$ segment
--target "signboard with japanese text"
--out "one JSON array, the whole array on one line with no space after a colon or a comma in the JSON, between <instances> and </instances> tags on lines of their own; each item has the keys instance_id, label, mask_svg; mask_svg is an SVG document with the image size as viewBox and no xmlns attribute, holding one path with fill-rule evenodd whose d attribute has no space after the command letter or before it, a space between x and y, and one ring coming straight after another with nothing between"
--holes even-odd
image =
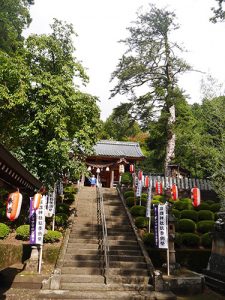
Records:
<instances>
[{"instance_id":1,"label":"signboard with japanese text","mask_svg":"<svg viewBox=\"0 0 225 300\"><path fill-rule=\"evenodd\" d=\"M45 214L46 200L46 196L42 196L41 202L39 208L35 210L34 208L33 201L33 197L30 198L30 244L38 244L42 245L43 243L43 239L45 228Z\"/></svg>"},{"instance_id":2,"label":"signboard with japanese text","mask_svg":"<svg viewBox=\"0 0 225 300\"><path fill-rule=\"evenodd\" d=\"M141 197L142 189L142 180L138 180L138 183L136 191L136 197Z\"/></svg>"},{"instance_id":3,"label":"signboard with japanese text","mask_svg":"<svg viewBox=\"0 0 225 300\"><path fill-rule=\"evenodd\" d=\"M45 216L48 217L52 217L55 213L55 208L56 198L56 194L54 190L51 194L50 192L46 198L46 205Z\"/></svg>"},{"instance_id":4,"label":"signboard with japanese text","mask_svg":"<svg viewBox=\"0 0 225 300\"><path fill-rule=\"evenodd\" d=\"M150 218L151 216L151 208L152 192L152 182L151 177L149 181L148 193L147 197L146 210L146 217Z\"/></svg>"},{"instance_id":5,"label":"signboard with japanese text","mask_svg":"<svg viewBox=\"0 0 225 300\"><path fill-rule=\"evenodd\" d=\"M168 208L166 204L161 204L157 205L154 205L155 222L155 226L154 230L155 234L155 243L158 248L164 249L168 249Z\"/></svg>"}]
</instances>

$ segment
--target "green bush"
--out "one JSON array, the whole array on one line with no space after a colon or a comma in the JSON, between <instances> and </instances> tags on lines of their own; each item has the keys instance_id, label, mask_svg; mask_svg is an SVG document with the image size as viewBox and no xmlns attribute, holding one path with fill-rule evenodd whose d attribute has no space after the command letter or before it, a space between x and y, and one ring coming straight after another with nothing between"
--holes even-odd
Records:
<instances>
[{"instance_id":1,"label":"green bush","mask_svg":"<svg viewBox=\"0 0 225 300\"><path fill-rule=\"evenodd\" d=\"M149 196L145 193L142 193L141 195L141 199L142 199L145 200L143 199L147 200L147 196Z\"/></svg>"},{"instance_id":2,"label":"green bush","mask_svg":"<svg viewBox=\"0 0 225 300\"><path fill-rule=\"evenodd\" d=\"M207 200L203 203L206 203L211 206L213 204L215 204L215 201L211 200Z\"/></svg>"},{"instance_id":3,"label":"green bush","mask_svg":"<svg viewBox=\"0 0 225 300\"><path fill-rule=\"evenodd\" d=\"M146 212L146 208L143 206L138 205L131 207L130 210L131 215L135 217L140 216L145 216Z\"/></svg>"},{"instance_id":4,"label":"green bush","mask_svg":"<svg viewBox=\"0 0 225 300\"><path fill-rule=\"evenodd\" d=\"M156 200L160 202L164 202L166 198L165 199L165 195L154 195L153 198L153 200Z\"/></svg>"},{"instance_id":5,"label":"green bush","mask_svg":"<svg viewBox=\"0 0 225 300\"><path fill-rule=\"evenodd\" d=\"M199 221L206 220L214 220L214 213L209 210L200 210L202 211L198 211L198 219Z\"/></svg>"},{"instance_id":6,"label":"green bush","mask_svg":"<svg viewBox=\"0 0 225 300\"><path fill-rule=\"evenodd\" d=\"M178 224L178 229L180 232L191 233L195 232L196 227L196 223L193 221L189 219L181 219L180 221L179 219L177 226Z\"/></svg>"},{"instance_id":7,"label":"green bush","mask_svg":"<svg viewBox=\"0 0 225 300\"><path fill-rule=\"evenodd\" d=\"M198 212L194 210L182 210L180 213L180 219L190 219L196 222L198 221Z\"/></svg>"},{"instance_id":8,"label":"green bush","mask_svg":"<svg viewBox=\"0 0 225 300\"><path fill-rule=\"evenodd\" d=\"M197 234L191 233L183 233L181 236L182 244L188 247L198 247L200 243L200 238Z\"/></svg>"},{"instance_id":9,"label":"green bush","mask_svg":"<svg viewBox=\"0 0 225 300\"><path fill-rule=\"evenodd\" d=\"M135 224L137 228L142 228L147 227L148 223L148 218L142 216L138 216L140 217L135 218Z\"/></svg>"},{"instance_id":10,"label":"green bush","mask_svg":"<svg viewBox=\"0 0 225 300\"><path fill-rule=\"evenodd\" d=\"M201 239L201 245L206 248L211 248L212 244L212 237L211 233L207 232L207 233L202 234Z\"/></svg>"},{"instance_id":11,"label":"green bush","mask_svg":"<svg viewBox=\"0 0 225 300\"><path fill-rule=\"evenodd\" d=\"M185 210L192 209L192 205L189 201L185 201L177 200L178 201L174 201L173 204L173 208L174 208L181 211L181 210Z\"/></svg>"},{"instance_id":12,"label":"green bush","mask_svg":"<svg viewBox=\"0 0 225 300\"><path fill-rule=\"evenodd\" d=\"M152 247L156 246L155 245L154 234L152 233L146 233L143 235L143 239L142 237L144 244L145 242L145 245Z\"/></svg>"},{"instance_id":13,"label":"green bush","mask_svg":"<svg viewBox=\"0 0 225 300\"><path fill-rule=\"evenodd\" d=\"M7 237L10 231L10 229L6 224L2 223L0 223L0 239L3 239Z\"/></svg>"},{"instance_id":14,"label":"green bush","mask_svg":"<svg viewBox=\"0 0 225 300\"><path fill-rule=\"evenodd\" d=\"M68 204L62 203L58 204L56 206L56 212L59 213L64 213L68 214L69 212L69 208L70 208Z\"/></svg>"},{"instance_id":15,"label":"green bush","mask_svg":"<svg viewBox=\"0 0 225 300\"><path fill-rule=\"evenodd\" d=\"M202 220L204 221L199 221L197 224L197 230L198 232L203 234L209 232L211 232L213 229L214 225L214 221L208 220Z\"/></svg>"},{"instance_id":16,"label":"green bush","mask_svg":"<svg viewBox=\"0 0 225 300\"><path fill-rule=\"evenodd\" d=\"M205 210L210 210L210 205L208 203L204 202L202 203L194 209L198 210L196 211Z\"/></svg>"},{"instance_id":17,"label":"green bush","mask_svg":"<svg viewBox=\"0 0 225 300\"><path fill-rule=\"evenodd\" d=\"M159 200L152 200L151 203L152 208L154 205L157 205L161 203Z\"/></svg>"},{"instance_id":18,"label":"green bush","mask_svg":"<svg viewBox=\"0 0 225 300\"><path fill-rule=\"evenodd\" d=\"M190 198L182 198L179 200L186 203L190 203L191 205L192 201Z\"/></svg>"},{"instance_id":19,"label":"green bush","mask_svg":"<svg viewBox=\"0 0 225 300\"><path fill-rule=\"evenodd\" d=\"M134 191L126 191L124 194L124 198L126 199L131 197L134 198Z\"/></svg>"},{"instance_id":20,"label":"green bush","mask_svg":"<svg viewBox=\"0 0 225 300\"><path fill-rule=\"evenodd\" d=\"M75 194L73 193L65 193L64 196L64 201L67 201L72 203L75 199ZM68 205L67 203L66 205Z\"/></svg>"},{"instance_id":21,"label":"green bush","mask_svg":"<svg viewBox=\"0 0 225 300\"><path fill-rule=\"evenodd\" d=\"M218 203L213 203L215 204L211 204L210 207L210 211L214 212L214 213L219 211L221 207L222 206Z\"/></svg>"},{"instance_id":22,"label":"green bush","mask_svg":"<svg viewBox=\"0 0 225 300\"><path fill-rule=\"evenodd\" d=\"M175 217L176 219L180 219L180 211L176 209L172 209L172 213Z\"/></svg>"},{"instance_id":23,"label":"green bush","mask_svg":"<svg viewBox=\"0 0 225 300\"><path fill-rule=\"evenodd\" d=\"M56 242L60 240L62 236L62 233L58 231L56 231L48 230L46 234L44 234L44 242L47 243L51 243Z\"/></svg>"},{"instance_id":24,"label":"green bush","mask_svg":"<svg viewBox=\"0 0 225 300\"><path fill-rule=\"evenodd\" d=\"M132 174L128 172L126 172L122 174L121 179L121 184L132 184L133 181Z\"/></svg>"},{"instance_id":25,"label":"green bush","mask_svg":"<svg viewBox=\"0 0 225 300\"><path fill-rule=\"evenodd\" d=\"M129 207L129 208L133 206L134 206L135 203L133 202L135 201L134 197L128 197L127 199L126 197L126 201L125 199L127 207Z\"/></svg>"},{"instance_id":26,"label":"green bush","mask_svg":"<svg viewBox=\"0 0 225 300\"><path fill-rule=\"evenodd\" d=\"M64 194L68 193L71 194L75 194L79 191L78 190L76 187L72 186L68 186L64 187Z\"/></svg>"},{"instance_id":27,"label":"green bush","mask_svg":"<svg viewBox=\"0 0 225 300\"><path fill-rule=\"evenodd\" d=\"M19 226L16 230L16 238L22 240L29 240L30 236L30 225L23 225Z\"/></svg>"},{"instance_id":28,"label":"green bush","mask_svg":"<svg viewBox=\"0 0 225 300\"><path fill-rule=\"evenodd\" d=\"M142 206L146 206L147 200L147 196L146 198L144 193L144 196L141 196L141 204Z\"/></svg>"},{"instance_id":29,"label":"green bush","mask_svg":"<svg viewBox=\"0 0 225 300\"><path fill-rule=\"evenodd\" d=\"M182 235L179 233L175 233L175 237L174 241L175 247L180 247L182 243Z\"/></svg>"},{"instance_id":30,"label":"green bush","mask_svg":"<svg viewBox=\"0 0 225 300\"><path fill-rule=\"evenodd\" d=\"M3 207L1 208L0 209L0 213L1 219L6 217L6 209L7 208Z\"/></svg>"},{"instance_id":31,"label":"green bush","mask_svg":"<svg viewBox=\"0 0 225 300\"><path fill-rule=\"evenodd\" d=\"M64 213L57 213L55 216L55 221L58 226L64 226L66 225L68 220L68 216Z\"/></svg>"}]
</instances>

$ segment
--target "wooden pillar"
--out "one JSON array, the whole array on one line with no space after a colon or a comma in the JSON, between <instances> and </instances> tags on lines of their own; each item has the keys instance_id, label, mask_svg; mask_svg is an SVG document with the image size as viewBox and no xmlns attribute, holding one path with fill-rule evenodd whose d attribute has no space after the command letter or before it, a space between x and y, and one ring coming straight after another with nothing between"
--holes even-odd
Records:
<instances>
[{"instance_id":1,"label":"wooden pillar","mask_svg":"<svg viewBox=\"0 0 225 300\"><path fill-rule=\"evenodd\" d=\"M110 188L113 188L114 180L114 170L111 170L110 183Z\"/></svg>"}]
</instances>

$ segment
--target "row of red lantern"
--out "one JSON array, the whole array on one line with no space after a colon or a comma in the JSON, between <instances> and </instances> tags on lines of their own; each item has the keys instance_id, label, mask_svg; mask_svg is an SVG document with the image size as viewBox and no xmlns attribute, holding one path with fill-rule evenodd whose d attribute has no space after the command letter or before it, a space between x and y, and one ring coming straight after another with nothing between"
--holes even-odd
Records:
<instances>
[{"instance_id":1,"label":"row of red lantern","mask_svg":"<svg viewBox=\"0 0 225 300\"><path fill-rule=\"evenodd\" d=\"M22 202L23 197L21 193L20 193L18 189L17 191L9 194L7 202L6 213L7 218L11 221L13 221L17 219L19 215L21 210ZM39 207L41 202L42 194L40 193L36 193L33 198L33 205L35 210L37 210Z\"/></svg>"}]
</instances>

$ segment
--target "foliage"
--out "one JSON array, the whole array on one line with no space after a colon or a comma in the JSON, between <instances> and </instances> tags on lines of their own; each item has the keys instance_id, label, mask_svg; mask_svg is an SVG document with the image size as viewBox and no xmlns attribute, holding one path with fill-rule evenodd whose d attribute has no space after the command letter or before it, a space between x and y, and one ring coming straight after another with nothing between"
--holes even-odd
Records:
<instances>
[{"instance_id":1,"label":"foliage","mask_svg":"<svg viewBox=\"0 0 225 300\"><path fill-rule=\"evenodd\" d=\"M198 220L198 212L197 212L193 210L182 210L180 213L180 219L190 219L194 221L195 222L199 221Z\"/></svg>"},{"instance_id":2,"label":"foliage","mask_svg":"<svg viewBox=\"0 0 225 300\"><path fill-rule=\"evenodd\" d=\"M146 245L152 247L156 246L155 245L154 234L152 233L144 233L143 236L143 241L145 244Z\"/></svg>"},{"instance_id":3,"label":"foliage","mask_svg":"<svg viewBox=\"0 0 225 300\"><path fill-rule=\"evenodd\" d=\"M182 243L182 234L181 233L177 233L176 231L175 236L174 242L175 246L176 247L180 247Z\"/></svg>"},{"instance_id":4,"label":"foliage","mask_svg":"<svg viewBox=\"0 0 225 300\"><path fill-rule=\"evenodd\" d=\"M197 234L191 233L184 233L181 235L182 243L182 244L188 247L198 247L200 243L200 238Z\"/></svg>"},{"instance_id":5,"label":"foliage","mask_svg":"<svg viewBox=\"0 0 225 300\"><path fill-rule=\"evenodd\" d=\"M18 239L25 240L29 240L30 234L30 225L23 225L19 226L16 230L16 238Z\"/></svg>"},{"instance_id":6,"label":"foliage","mask_svg":"<svg viewBox=\"0 0 225 300\"><path fill-rule=\"evenodd\" d=\"M10 231L10 229L6 224L2 223L0 223L0 239L3 239L7 237Z\"/></svg>"},{"instance_id":7,"label":"foliage","mask_svg":"<svg viewBox=\"0 0 225 300\"><path fill-rule=\"evenodd\" d=\"M48 230L47 233L44 234L44 242L47 243L51 243L60 241L60 240L62 237L62 233L58 231L56 231Z\"/></svg>"},{"instance_id":8,"label":"foliage","mask_svg":"<svg viewBox=\"0 0 225 300\"><path fill-rule=\"evenodd\" d=\"M69 205L64 203L59 203L61 204L57 204L56 207L56 212L59 213L63 213L68 214L70 209L70 206Z\"/></svg>"},{"instance_id":9,"label":"foliage","mask_svg":"<svg viewBox=\"0 0 225 300\"><path fill-rule=\"evenodd\" d=\"M124 193L124 198L127 199L129 197L134 197L134 191L127 191L125 192Z\"/></svg>"},{"instance_id":10,"label":"foliage","mask_svg":"<svg viewBox=\"0 0 225 300\"><path fill-rule=\"evenodd\" d=\"M189 219L183 219L179 220L177 224L178 226L178 231L181 232L191 233L195 232L196 227L196 223L193 221Z\"/></svg>"},{"instance_id":11,"label":"foliage","mask_svg":"<svg viewBox=\"0 0 225 300\"><path fill-rule=\"evenodd\" d=\"M126 198L125 202L126 200L126 204L129 208L133 206L134 206L135 201L134 197L130 197Z\"/></svg>"},{"instance_id":12,"label":"foliage","mask_svg":"<svg viewBox=\"0 0 225 300\"><path fill-rule=\"evenodd\" d=\"M173 208L172 211L173 216L174 215L176 219L180 219L181 214L179 210Z\"/></svg>"},{"instance_id":13,"label":"foliage","mask_svg":"<svg viewBox=\"0 0 225 300\"><path fill-rule=\"evenodd\" d=\"M192 205L190 203L183 201L177 200L179 201L175 201L173 205L173 209L174 208L181 211L182 210L192 209Z\"/></svg>"},{"instance_id":14,"label":"foliage","mask_svg":"<svg viewBox=\"0 0 225 300\"><path fill-rule=\"evenodd\" d=\"M152 200L151 203L152 207L154 207L154 205L157 205L161 203L159 200Z\"/></svg>"},{"instance_id":15,"label":"foliage","mask_svg":"<svg viewBox=\"0 0 225 300\"><path fill-rule=\"evenodd\" d=\"M214 221L210 220L202 220L204 221L199 221L197 224L197 230L198 232L203 234L209 232L211 232L213 229L214 225Z\"/></svg>"},{"instance_id":16,"label":"foliage","mask_svg":"<svg viewBox=\"0 0 225 300\"><path fill-rule=\"evenodd\" d=\"M121 179L121 184L132 184L133 181L132 174L128 172L126 172L122 174Z\"/></svg>"},{"instance_id":17,"label":"foliage","mask_svg":"<svg viewBox=\"0 0 225 300\"><path fill-rule=\"evenodd\" d=\"M58 226L64 226L66 225L68 220L68 216L64 213L57 213L55 216L55 221Z\"/></svg>"},{"instance_id":18,"label":"foliage","mask_svg":"<svg viewBox=\"0 0 225 300\"><path fill-rule=\"evenodd\" d=\"M131 206L130 211L131 215L135 217L140 216L145 216L146 212L146 208L144 206L136 205L132 207Z\"/></svg>"},{"instance_id":19,"label":"foliage","mask_svg":"<svg viewBox=\"0 0 225 300\"><path fill-rule=\"evenodd\" d=\"M154 195L153 198L153 200L157 200L161 202L163 202L165 199L165 195Z\"/></svg>"},{"instance_id":20,"label":"foliage","mask_svg":"<svg viewBox=\"0 0 225 300\"><path fill-rule=\"evenodd\" d=\"M142 228L147 227L148 223L148 218L141 216L137 217L135 219L135 224L137 228Z\"/></svg>"},{"instance_id":21,"label":"foliage","mask_svg":"<svg viewBox=\"0 0 225 300\"><path fill-rule=\"evenodd\" d=\"M214 213L209 210L200 210L198 213L198 219L199 221L206 220L214 220Z\"/></svg>"},{"instance_id":22,"label":"foliage","mask_svg":"<svg viewBox=\"0 0 225 300\"><path fill-rule=\"evenodd\" d=\"M212 237L211 233L208 232L201 235L201 245L206 248L211 248L212 244Z\"/></svg>"},{"instance_id":23,"label":"foliage","mask_svg":"<svg viewBox=\"0 0 225 300\"><path fill-rule=\"evenodd\" d=\"M219 211L221 206L220 205L219 203L213 203L215 204L211 204L210 207L210 211L214 212L218 212Z\"/></svg>"},{"instance_id":24,"label":"foliage","mask_svg":"<svg viewBox=\"0 0 225 300\"><path fill-rule=\"evenodd\" d=\"M67 193L72 194L76 194L78 191L79 190L75 187L71 185L67 185L69 186L65 186L63 190L65 196Z\"/></svg>"},{"instance_id":25,"label":"foliage","mask_svg":"<svg viewBox=\"0 0 225 300\"><path fill-rule=\"evenodd\" d=\"M207 203L204 202L202 203L198 206L194 208L198 211L205 210L209 210L210 209L210 205Z\"/></svg>"}]
</instances>

